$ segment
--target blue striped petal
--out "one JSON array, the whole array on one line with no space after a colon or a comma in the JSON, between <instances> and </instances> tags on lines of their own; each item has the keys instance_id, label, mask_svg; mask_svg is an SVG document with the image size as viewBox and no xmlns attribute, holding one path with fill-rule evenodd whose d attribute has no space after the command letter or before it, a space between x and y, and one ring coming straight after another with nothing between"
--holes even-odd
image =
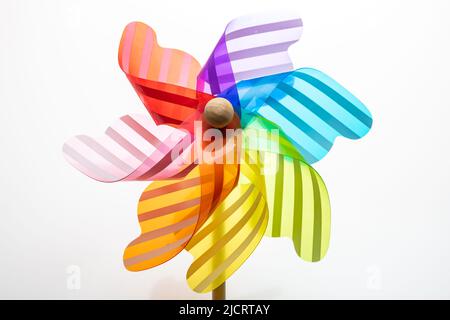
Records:
<instances>
[{"instance_id":1,"label":"blue striped petal","mask_svg":"<svg viewBox=\"0 0 450 320\"><path fill-rule=\"evenodd\" d=\"M239 82L237 86L240 108L259 115L279 126L285 134L297 148L308 163L312 164L323 158L332 147L337 136L341 136L351 139L358 139L366 135L372 125L372 117L367 108L353 95L335 81L320 71L309 68L302 68L295 71Z\"/></svg>"}]
</instances>

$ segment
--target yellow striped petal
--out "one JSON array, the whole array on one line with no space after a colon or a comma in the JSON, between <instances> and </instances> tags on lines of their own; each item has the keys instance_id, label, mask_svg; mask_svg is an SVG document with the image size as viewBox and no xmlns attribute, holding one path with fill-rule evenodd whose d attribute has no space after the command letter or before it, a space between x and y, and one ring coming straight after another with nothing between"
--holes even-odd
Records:
<instances>
[{"instance_id":1,"label":"yellow striped petal","mask_svg":"<svg viewBox=\"0 0 450 320\"><path fill-rule=\"evenodd\" d=\"M187 273L187 280L189 285L194 291L202 293L211 291L220 285L227 279L244 263L254 250L263 236L267 225L268 213L263 186L261 172L259 164L242 161L239 181L237 186L233 190L212 213L208 219L191 239L186 248L195 258Z\"/></svg>"}]
</instances>

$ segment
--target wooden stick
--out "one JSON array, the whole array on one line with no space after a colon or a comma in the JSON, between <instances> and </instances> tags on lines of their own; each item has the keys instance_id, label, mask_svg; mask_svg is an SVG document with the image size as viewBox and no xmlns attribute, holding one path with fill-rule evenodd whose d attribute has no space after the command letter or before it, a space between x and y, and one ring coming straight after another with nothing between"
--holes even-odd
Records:
<instances>
[{"instance_id":1,"label":"wooden stick","mask_svg":"<svg viewBox=\"0 0 450 320\"><path fill-rule=\"evenodd\" d=\"M226 300L226 286L225 282L218 287L212 291L212 300Z\"/></svg>"}]
</instances>

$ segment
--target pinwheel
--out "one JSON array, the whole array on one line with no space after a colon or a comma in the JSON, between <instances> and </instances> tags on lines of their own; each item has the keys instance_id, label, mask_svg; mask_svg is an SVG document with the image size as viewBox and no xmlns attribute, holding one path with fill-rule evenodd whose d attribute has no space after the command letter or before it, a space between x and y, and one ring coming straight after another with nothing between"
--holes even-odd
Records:
<instances>
[{"instance_id":1,"label":"pinwheel","mask_svg":"<svg viewBox=\"0 0 450 320\"><path fill-rule=\"evenodd\" d=\"M140 197L137 208L141 234L126 247L123 258L125 267L131 271L142 271L167 262L183 250L190 252L194 259L187 272L187 284L198 293L213 291L224 297L224 283L250 256L263 236L291 238L297 255L306 261L315 262L321 260L327 252L330 235L330 206L328 193L322 177L310 166L327 155L338 135L355 140L362 137L371 129L372 119L366 107L348 91L322 72L309 68L294 69L287 49L300 39L303 27L302 19L290 13L281 13L241 17L231 21L203 67L190 55L182 51L159 47L154 30L142 22L133 22L126 26L119 47L119 64L150 115L124 115L97 138L81 134L68 140L63 147L63 153L70 164L91 178L104 182L129 181L152 181Z\"/></svg>"}]
</instances>

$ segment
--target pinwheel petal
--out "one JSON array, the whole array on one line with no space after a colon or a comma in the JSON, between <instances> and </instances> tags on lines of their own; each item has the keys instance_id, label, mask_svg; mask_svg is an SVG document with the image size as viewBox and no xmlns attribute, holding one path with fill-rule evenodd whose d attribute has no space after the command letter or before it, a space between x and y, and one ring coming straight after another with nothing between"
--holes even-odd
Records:
<instances>
[{"instance_id":1,"label":"pinwheel petal","mask_svg":"<svg viewBox=\"0 0 450 320\"><path fill-rule=\"evenodd\" d=\"M187 53L180 50L160 47L157 41L156 34L152 28L141 22L132 22L126 26L123 32L119 48L119 53L118 55L120 68L128 75L138 78L176 85L187 88L196 89L196 78L201 68L197 60Z\"/></svg>"},{"instance_id":2,"label":"pinwheel petal","mask_svg":"<svg viewBox=\"0 0 450 320\"><path fill-rule=\"evenodd\" d=\"M265 199L264 185L262 181L259 164L243 161L241 165L241 173L238 184L211 214L207 220L191 239L186 248L195 258L187 273L187 280L189 285L194 291L202 293L208 292L219 286L239 268L253 252L263 236L267 225L268 217L267 205ZM242 154L243 158L248 160L248 154Z\"/></svg>"},{"instance_id":3,"label":"pinwheel petal","mask_svg":"<svg viewBox=\"0 0 450 320\"><path fill-rule=\"evenodd\" d=\"M119 65L126 75L143 103L157 124L170 124L179 125L201 108L213 97L210 95L196 91L196 78L200 70L200 64L190 55L180 50L163 48L158 45L156 35L152 28L141 22L133 22L126 27L123 33L119 48Z\"/></svg>"},{"instance_id":4,"label":"pinwheel petal","mask_svg":"<svg viewBox=\"0 0 450 320\"><path fill-rule=\"evenodd\" d=\"M159 265L171 259L183 250L193 235L209 216L215 203L226 197L235 186L238 170L237 166L209 166L205 167L201 165L194 168L185 178L153 182L142 193L138 206L138 218L142 234L128 245L124 253L124 266L131 271L142 271Z\"/></svg>"},{"instance_id":5,"label":"pinwheel petal","mask_svg":"<svg viewBox=\"0 0 450 320\"><path fill-rule=\"evenodd\" d=\"M239 164L235 162L231 163L224 163L218 158L217 152L225 158L230 154L233 158L237 158L238 151L237 136L228 136L221 146L227 151L222 153L215 149L209 151L207 142L202 141L203 156L213 160L213 154L217 157L210 163L204 159L185 178L166 181L158 181L151 183L141 196L138 207L138 218L141 228L141 235L128 245L124 254L124 263L127 269L133 271L139 271L154 267L169 260L178 254L186 245L194 234L207 220L216 207L226 198L236 185L239 174ZM236 116L231 123L224 130L239 127L239 120ZM203 123L202 130L209 130L208 124Z\"/></svg>"},{"instance_id":6,"label":"pinwheel petal","mask_svg":"<svg viewBox=\"0 0 450 320\"><path fill-rule=\"evenodd\" d=\"M323 158L333 146L336 137L341 136L352 139L358 139L366 135L372 125L372 117L367 108L353 95L335 81L323 73L314 69L303 68L286 74L273 76L266 78L249 80L238 84L237 88L241 102L241 107L248 112L259 115L280 127L308 163L312 164Z\"/></svg>"},{"instance_id":7,"label":"pinwheel petal","mask_svg":"<svg viewBox=\"0 0 450 320\"><path fill-rule=\"evenodd\" d=\"M273 237L287 237L293 240L296 252L303 259L307 261L320 261L325 255L329 246L330 230L330 205L326 186L318 173L306 163L296 149L276 126L261 117L253 115L247 115L246 127L243 132L243 150L259 160L261 173L259 184L263 185L269 210L269 220L266 235Z\"/></svg>"},{"instance_id":8,"label":"pinwheel petal","mask_svg":"<svg viewBox=\"0 0 450 320\"><path fill-rule=\"evenodd\" d=\"M244 133L242 141L242 148L254 157L255 157L255 153L267 152L281 154L299 160L304 160L303 158L297 149L279 127L262 117L252 113L248 113L244 111L242 114L242 125L244 129Z\"/></svg>"},{"instance_id":9,"label":"pinwheel petal","mask_svg":"<svg viewBox=\"0 0 450 320\"><path fill-rule=\"evenodd\" d=\"M303 26L302 21L297 15L288 13L269 13L271 14L246 16L231 21L227 26L224 33L198 76L197 89L202 91L216 95L228 89L228 97L234 106L238 95L234 85L242 80L251 79L293 70L293 65L288 53L288 48L300 38Z\"/></svg>"},{"instance_id":10,"label":"pinwheel petal","mask_svg":"<svg viewBox=\"0 0 450 320\"><path fill-rule=\"evenodd\" d=\"M171 259L184 249L196 229L200 214L202 197L201 185L213 184L214 177L210 175L201 177L199 168L195 167L185 178L177 180L157 181L150 184L141 195L138 206L138 218L141 229L141 235L129 244L125 250L123 259L125 267L131 271L141 271L161 264Z\"/></svg>"},{"instance_id":11,"label":"pinwheel petal","mask_svg":"<svg viewBox=\"0 0 450 320\"><path fill-rule=\"evenodd\" d=\"M329 247L331 218L329 196L325 185L319 174L305 162L278 154L263 153L265 166L274 166L278 168L275 173L264 174L267 199L270 215L266 235L273 237L288 237L292 239L297 253L304 260L314 262L321 260L325 255Z\"/></svg>"},{"instance_id":12,"label":"pinwheel petal","mask_svg":"<svg viewBox=\"0 0 450 320\"><path fill-rule=\"evenodd\" d=\"M190 147L177 155L171 152L183 143L188 133L170 126L161 125L157 126L147 115L127 115L122 117L106 130L103 136L95 138L85 135L76 136L68 140L63 147L63 153L67 161L77 169L86 175L101 182L114 182L122 180L149 180L166 179L176 176L187 174L194 165Z\"/></svg>"}]
</instances>

